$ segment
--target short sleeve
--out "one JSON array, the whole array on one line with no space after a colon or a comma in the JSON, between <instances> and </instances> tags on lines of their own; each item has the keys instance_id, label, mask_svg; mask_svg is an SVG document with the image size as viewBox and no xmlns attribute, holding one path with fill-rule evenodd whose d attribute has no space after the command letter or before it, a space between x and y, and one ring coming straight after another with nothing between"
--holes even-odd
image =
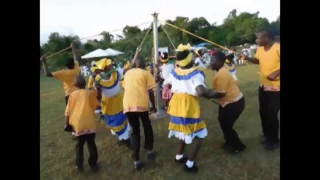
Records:
<instances>
[{"instance_id":1,"label":"short sleeve","mask_svg":"<svg viewBox=\"0 0 320 180\"><path fill-rule=\"evenodd\" d=\"M191 80L194 87L195 88L201 85L205 87L206 87L205 82L205 78L203 74L201 73L199 73L195 75L192 79L193 80Z\"/></svg>"},{"instance_id":2,"label":"short sleeve","mask_svg":"<svg viewBox=\"0 0 320 180\"><path fill-rule=\"evenodd\" d=\"M255 54L255 58L259 60L259 56L261 49L262 48L264 47L258 47L256 53Z\"/></svg>"},{"instance_id":3,"label":"short sleeve","mask_svg":"<svg viewBox=\"0 0 320 180\"><path fill-rule=\"evenodd\" d=\"M227 91L228 84L230 80L231 75L226 72L227 71L221 71L223 72L218 72L214 78L213 83L213 87L217 92L222 93L226 93Z\"/></svg>"},{"instance_id":4,"label":"short sleeve","mask_svg":"<svg viewBox=\"0 0 320 180\"><path fill-rule=\"evenodd\" d=\"M148 89L152 89L156 87L156 83L154 78L151 74L150 72L146 71L147 79L147 85Z\"/></svg>"},{"instance_id":5,"label":"short sleeve","mask_svg":"<svg viewBox=\"0 0 320 180\"><path fill-rule=\"evenodd\" d=\"M62 81L64 81L66 79L67 75L67 71L65 70L59 70L61 71L57 71L52 73L53 77L54 77Z\"/></svg>"}]
</instances>

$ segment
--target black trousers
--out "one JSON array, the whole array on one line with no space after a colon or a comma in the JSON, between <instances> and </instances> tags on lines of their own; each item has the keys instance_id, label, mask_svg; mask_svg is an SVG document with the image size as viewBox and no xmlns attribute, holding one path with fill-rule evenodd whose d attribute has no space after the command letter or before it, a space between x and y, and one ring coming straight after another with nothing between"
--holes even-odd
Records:
<instances>
[{"instance_id":1,"label":"black trousers","mask_svg":"<svg viewBox=\"0 0 320 180\"><path fill-rule=\"evenodd\" d=\"M243 111L245 106L245 101L243 96L241 99L236 102L228 104L225 107L219 106L219 110L218 119L226 141L226 144L236 149L243 149L244 145L239 138L238 134L237 133L233 128L233 126Z\"/></svg>"},{"instance_id":2,"label":"black trousers","mask_svg":"<svg viewBox=\"0 0 320 180\"><path fill-rule=\"evenodd\" d=\"M132 156L135 161L139 161L140 149L140 120L141 120L144 130L145 139L144 148L147 150L153 150L154 137L151 122L149 118L148 111L144 112L127 112L126 115L132 129L131 139L132 143L132 148L133 152Z\"/></svg>"},{"instance_id":3,"label":"black trousers","mask_svg":"<svg viewBox=\"0 0 320 180\"><path fill-rule=\"evenodd\" d=\"M67 106L68 103L69 95L67 96L65 96L65 102Z\"/></svg>"},{"instance_id":4,"label":"black trousers","mask_svg":"<svg viewBox=\"0 0 320 180\"><path fill-rule=\"evenodd\" d=\"M259 87L259 111L262 125L262 129L264 137L266 138L267 142L272 143L278 143L279 141L279 136L278 138L279 130L279 126L278 113L280 109L280 92L264 91L263 87Z\"/></svg>"},{"instance_id":5,"label":"black trousers","mask_svg":"<svg viewBox=\"0 0 320 180\"><path fill-rule=\"evenodd\" d=\"M89 165L91 168L96 166L97 164L98 155L97 148L95 142L95 133L91 134L87 134L79 136L78 135L76 146L76 165L79 167L83 167L84 155L84 145L86 141L89 153L89 157L88 161Z\"/></svg>"}]
</instances>

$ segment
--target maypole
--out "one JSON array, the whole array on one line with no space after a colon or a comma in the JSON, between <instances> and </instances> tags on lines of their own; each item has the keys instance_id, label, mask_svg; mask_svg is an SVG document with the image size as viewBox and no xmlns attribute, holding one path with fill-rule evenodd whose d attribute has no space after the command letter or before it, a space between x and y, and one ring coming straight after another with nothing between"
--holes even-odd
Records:
<instances>
[{"instance_id":1,"label":"maypole","mask_svg":"<svg viewBox=\"0 0 320 180\"><path fill-rule=\"evenodd\" d=\"M158 14L155 12L156 13L152 14L153 18L153 41L154 59L154 65L157 66L158 64L158 43ZM160 119L165 117L168 115L165 111L161 109L161 103L160 105L161 100L160 87L160 82L157 83L156 94L156 104L157 112L151 115L154 119ZM157 69L158 68L155 68L154 75L155 76L158 74Z\"/></svg>"}]
</instances>

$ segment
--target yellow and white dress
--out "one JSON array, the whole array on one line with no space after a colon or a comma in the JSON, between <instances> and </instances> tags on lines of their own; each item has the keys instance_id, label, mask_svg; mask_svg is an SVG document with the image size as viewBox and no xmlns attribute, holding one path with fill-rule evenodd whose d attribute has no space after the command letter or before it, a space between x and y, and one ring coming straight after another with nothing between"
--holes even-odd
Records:
<instances>
[{"instance_id":1,"label":"yellow and white dress","mask_svg":"<svg viewBox=\"0 0 320 180\"><path fill-rule=\"evenodd\" d=\"M169 138L173 136L181 140L185 141L186 144L191 144L193 139L196 137L201 138L205 138L208 133L205 122L201 118L200 105L197 92L196 91L196 87L200 85L205 86L205 77L204 72L197 67L184 70L180 68L176 68L171 72L167 81L166 82L172 85L171 91L173 95L168 107L168 113L170 114L169 133Z\"/></svg>"},{"instance_id":2,"label":"yellow and white dress","mask_svg":"<svg viewBox=\"0 0 320 180\"><path fill-rule=\"evenodd\" d=\"M111 130L112 134L118 136L119 140L125 140L129 139L130 135L130 126L127 119L126 115L123 112L123 93L121 90L120 79L124 76L117 71L114 71L108 80L104 79L102 79L100 75L97 75L95 79L101 85L102 97L101 103L102 105L102 109L101 109L103 116L104 114L105 121L108 126ZM103 69L105 68L100 68Z\"/></svg>"}]
</instances>

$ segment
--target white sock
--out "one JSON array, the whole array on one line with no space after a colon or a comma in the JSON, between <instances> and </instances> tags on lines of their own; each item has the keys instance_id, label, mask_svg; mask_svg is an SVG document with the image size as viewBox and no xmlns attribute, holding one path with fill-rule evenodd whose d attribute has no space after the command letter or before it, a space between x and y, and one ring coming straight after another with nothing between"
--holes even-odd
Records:
<instances>
[{"instance_id":1,"label":"white sock","mask_svg":"<svg viewBox=\"0 0 320 180\"><path fill-rule=\"evenodd\" d=\"M134 165L137 165L141 163L140 161L134 161Z\"/></svg>"},{"instance_id":2,"label":"white sock","mask_svg":"<svg viewBox=\"0 0 320 180\"><path fill-rule=\"evenodd\" d=\"M186 165L189 167L187 168L191 168L194 164L194 161L189 161L189 159L186 163Z\"/></svg>"},{"instance_id":3,"label":"white sock","mask_svg":"<svg viewBox=\"0 0 320 180\"><path fill-rule=\"evenodd\" d=\"M177 159L175 160L179 160L183 158L183 154L178 154L180 155L177 154L175 158Z\"/></svg>"}]
</instances>

